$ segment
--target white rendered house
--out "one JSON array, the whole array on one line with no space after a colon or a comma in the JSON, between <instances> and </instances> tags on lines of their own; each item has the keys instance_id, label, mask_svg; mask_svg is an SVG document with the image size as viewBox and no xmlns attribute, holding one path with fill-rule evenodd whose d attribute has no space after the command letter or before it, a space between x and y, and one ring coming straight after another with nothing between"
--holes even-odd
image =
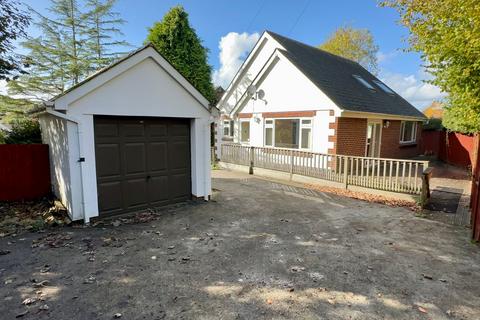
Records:
<instances>
[{"instance_id":1,"label":"white rendered house","mask_svg":"<svg viewBox=\"0 0 480 320\"><path fill-rule=\"evenodd\" d=\"M266 30L261 37L228 87L217 105L222 114L216 125L216 155L221 158L221 143L237 143L248 146L297 149L321 153L379 157L403 158L416 155L418 151L419 131L424 117L422 113L357 63Z\"/></svg>"}]
</instances>

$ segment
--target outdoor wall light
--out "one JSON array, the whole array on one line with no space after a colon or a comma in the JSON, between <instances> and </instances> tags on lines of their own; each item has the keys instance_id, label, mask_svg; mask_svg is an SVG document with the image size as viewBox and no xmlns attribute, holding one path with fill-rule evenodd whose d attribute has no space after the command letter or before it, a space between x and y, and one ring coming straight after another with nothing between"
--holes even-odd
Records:
<instances>
[{"instance_id":1,"label":"outdoor wall light","mask_svg":"<svg viewBox=\"0 0 480 320\"><path fill-rule=\"evenodd\" d=\"M383 128L389 128L390 124L390 121L388 120L384 120L383 123Z\"/></svg>"}]
</instances>

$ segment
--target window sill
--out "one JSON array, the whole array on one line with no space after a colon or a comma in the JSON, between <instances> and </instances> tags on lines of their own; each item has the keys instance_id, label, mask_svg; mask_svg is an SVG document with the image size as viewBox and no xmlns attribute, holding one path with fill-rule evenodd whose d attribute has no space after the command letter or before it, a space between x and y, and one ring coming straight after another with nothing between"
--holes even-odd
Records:
<instances>
[{"instance_id":1,"label":"window sill","mask_svg":"<svg viewBox=\"0 0 480 320\"><path fill-rule=\"evenodd\" d=\"M417 142L413 141L415 142L400 142L400 148L404 148L413 147L417 146Z\"/></svg>"},{"instance_id":2,"label":"window sill","mask_svg":"<svg viewBox=\"0 0 480 320\"><path fill-rule=\"evenodd\" d=\"M233 137L223 136L222 139L222 141L232 141L235 139Z\"/></svg>"}]
</instances>

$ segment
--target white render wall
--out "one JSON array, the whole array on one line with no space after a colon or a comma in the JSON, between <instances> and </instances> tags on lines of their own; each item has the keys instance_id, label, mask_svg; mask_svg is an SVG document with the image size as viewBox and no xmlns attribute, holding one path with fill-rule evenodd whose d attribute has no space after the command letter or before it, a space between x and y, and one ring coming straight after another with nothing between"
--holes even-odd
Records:
<instances>
[{"instance_id":1,"label":"white render wall","mask_svg":"<svg viewBox=\"0 0 480 320\"><path fill-rule=\"evenodd\" d=\"M69 213L73 211L72 194L70 186L71 186L70 167L70 159L69 157L70 151L68 143L68 134L67 121L63 119L57 118L47 114L40 117L39 119L42 135L42 142L49 145L50 168L53 191L56 197L59 198Z\"/></svg>"},{"instance_id":2,"label":"white render wall","mask_svg":"<svg viewBox=\"0 0 480 320\"><path fill-rule=\"evenodd\" d=\"M66 109L66 117L73 120L68 122L68 141L63 147L71 150L69 154L69 167L71 181L65 183L71 187L71 198L76 205L70 205L69 213L75 220L84 219L86 223L93 217L98 216L98 209L94 133L94 115L155 117L170 117L191 119L190 124L191 133L192 185L192 194L197 197L204 197L208 198L211 194L210 169L210 112L198 101L153 59L146 57L106 82L71 102L62 101L62 108ZM78 162L80 157L86 158L84 162ZM63 167L60 171L66 171ZM64 133L60 134L65 137Z\"/></svg>"},{"instance_id":3,"label":"white render wall","mask_svg":"<svg viewBox=\"0 0 480 320\"><path fill-rule=\"evenodd\" d=\"M315 111L315 115L312 120L312 152L328 153L328 149L333 147L333 143L328 141L328 136L334 134L334 130L329 128L329 123L335 121L335 116L330 116L330 109L337 115L341 112L337 105L314 85L310 80L285 58L280 58L263 82L257 84L257 90L263 90L265 93L264 101L260 100L249 100L239 114L253 114L253 118L250 121L250 142L248 145L259 147L264 147L264 119L261 113L268 112L282 112ZM239 135L239 122L246 119L239 119L236 120L235 142L240 142Z\"/></svg>"}]
</instances>

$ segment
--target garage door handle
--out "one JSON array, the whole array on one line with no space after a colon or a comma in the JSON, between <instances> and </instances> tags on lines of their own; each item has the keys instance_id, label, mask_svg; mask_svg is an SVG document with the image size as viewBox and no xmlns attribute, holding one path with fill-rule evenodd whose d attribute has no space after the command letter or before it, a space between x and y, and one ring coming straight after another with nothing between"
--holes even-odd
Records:
<instances>
[{"instance_id":1,"label":"garage door handle","mask_svg":"<svg viewBox=\"0 0 480 320\"><path fill-rule=\"evenodd\" d=\"M147 175L146 178L148 180L150 180L151 176L149 175Z\"/></svg>"}]
</instances>

